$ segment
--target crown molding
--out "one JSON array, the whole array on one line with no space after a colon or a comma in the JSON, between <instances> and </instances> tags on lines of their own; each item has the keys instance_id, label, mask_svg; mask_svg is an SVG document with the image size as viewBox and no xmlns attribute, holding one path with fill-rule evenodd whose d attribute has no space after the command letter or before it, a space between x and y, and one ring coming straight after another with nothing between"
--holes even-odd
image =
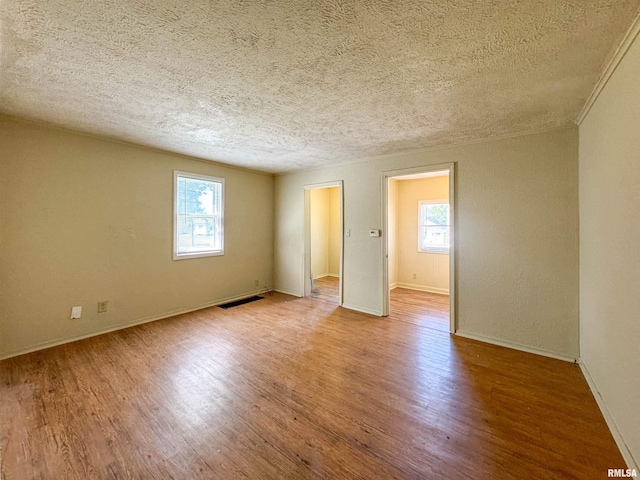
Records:
<instances>
[{"instance_id":1,"label":"crown molding","mask_svg":"<svg viewBox=\"0 0 640 480\"><path fill-rule=\"evenodd\" d=\"M575 123L580 126L611 77L619 64L640 32L640 11L639 11L607 66L577 118L576 117Z\"/></svg>"},{"instance_id":2,"label":"crown molding","mask_svg":"<svg viewBox=\"0 0 640 480\"><path fill-rule=\"evenodd\" d=\"M429 145L415 149L403 150L383 154L359 157L341 162L332 163L327 165L319 165L273 173L274 177L282 177L295 174L317 171L331 168L342 167L363 163L369 163L375 161L381 161L406 156L423 154L438 150L450 149L472 145L480 144L538 134L547 132L563 130L569 128L575 128L575 122L570 120L566 122L556 125L537 128L496 135L470 140Z\"/></svg>"}]
</instances>

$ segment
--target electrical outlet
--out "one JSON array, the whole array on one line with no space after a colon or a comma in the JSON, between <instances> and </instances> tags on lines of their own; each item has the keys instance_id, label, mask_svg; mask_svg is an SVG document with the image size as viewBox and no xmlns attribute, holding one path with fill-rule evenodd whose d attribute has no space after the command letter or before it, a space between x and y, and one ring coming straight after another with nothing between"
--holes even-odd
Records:
<instances>
[{"instance_id":1,"label":"electrical outlet","mask_svg":"<svg viewBox=\"0 0 640 480\"><path fill-rule=\"evenodd\" d=\"M417 274L415 273L413 273L413 279L416 279L417 278Z\"/></svg>"},{"instance_id":2,"label":"electrical outlet","mask_svg":"<svg viewBox=\"0 0 640 480\"><path fill-rule=\"evenodd\" d=\"M98 313L102 313L107 312L108 308L108 301L97 302L97 311Z\"/></svg>"},{"instance_id":3,"label":"electrical outlet","mask_svg":"<svg viewBox=\"0 0 640 480\"><path fill-rule=\"evenodd\" d=\"M254 283L255 286L259 286L259 280L255 280Z\"/></svg>"},{"instance_id":4,"label":"electrical outlet","mask_svg":"<svg viewBox=\"0 0 640 480\"><path fill-rule=\"evenodd\" d=\"M70 319L77 319L81 318L82 310L82 306L74 306L75 307L72 307Z\"/></svg>"}]
</instances>

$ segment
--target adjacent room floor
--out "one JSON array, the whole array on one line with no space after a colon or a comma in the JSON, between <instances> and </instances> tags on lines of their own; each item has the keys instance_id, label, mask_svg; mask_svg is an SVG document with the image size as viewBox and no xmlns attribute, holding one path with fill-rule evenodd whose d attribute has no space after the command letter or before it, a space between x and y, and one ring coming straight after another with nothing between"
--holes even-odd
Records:
<instances>
[{"instance_id":1,"label":"adjacent room floor","mask_svg":"<svg viewBox=\"0 0 640 480\"><path fill-rule=\"evenodd\" d=\"M450 331L449 314L449 296L446 295L403 288L393 288L390 297L391 317L399 321L411 322L421 326L448 332ZM314 287L312 293L312 297L339 304L339 278L326 276L314 280Z\"/></svg>"},{"instance_id":2,"label":"adjacent room floor","mask_svg":"<svg viewBox=\"0 0 640 480\"><path fill-rule=\"evenodd\" d=\"M226 310L215 307L91 338L0 362L0 474L5 479L52 478L438 478L509 479L605 478L607 468L624 468L624 463L577 365L461 338L405 319L411 315L411 302L385 319L336 307L334 299L302 298L276 294L259 301Z\"/></svg>"}]
</instances>

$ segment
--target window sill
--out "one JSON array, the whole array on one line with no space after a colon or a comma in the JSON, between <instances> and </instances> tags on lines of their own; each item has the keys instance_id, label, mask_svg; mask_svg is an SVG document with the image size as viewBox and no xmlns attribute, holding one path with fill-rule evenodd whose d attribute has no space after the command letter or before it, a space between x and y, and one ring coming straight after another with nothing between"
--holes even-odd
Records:
<instances>
[{"instance_id":1,"label":"window sill","mask_svg":"<svg viewBox=\"0 0 640 480\"><path fill-rule=\"evenodd\" d=\"M216 256L220 256L224 255L224 251L211 251L207 252L203 252L185 253L181 254L173 253L173 260L182 260L187 259L207 257Z\"/></svg>"}]
</instances>

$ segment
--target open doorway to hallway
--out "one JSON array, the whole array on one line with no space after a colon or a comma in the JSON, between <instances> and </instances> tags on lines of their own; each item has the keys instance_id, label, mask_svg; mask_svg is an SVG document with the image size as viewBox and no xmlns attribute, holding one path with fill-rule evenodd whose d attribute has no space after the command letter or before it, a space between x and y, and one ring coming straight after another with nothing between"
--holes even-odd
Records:
<instances>
[{"instance_id":1,"label":"open doorway to hallway","mask_svg":"<svg viewBox=\"0 0 640 480\"><path fill-rule=\"evenodd\" d=\"M343 256L342 213L342 185L340 181L336 183L305 187L305 296L316 297L342 305L342 260Z\"/></svg>"},{"instance_id":2,"label":"open doorway to hallway","mask_svg":"<svg viewBox=\"0 0 640 480\"><path fill-rule=\"evenodd\" d=\"M450 168L386 176L386 264L387 314L392 317L442 331L455 331L451 315L450 289L453 284L451 276L452 266L451 252L453 244L453 212L451 198L451 187Z\"/></svg>"}]
</instances>

